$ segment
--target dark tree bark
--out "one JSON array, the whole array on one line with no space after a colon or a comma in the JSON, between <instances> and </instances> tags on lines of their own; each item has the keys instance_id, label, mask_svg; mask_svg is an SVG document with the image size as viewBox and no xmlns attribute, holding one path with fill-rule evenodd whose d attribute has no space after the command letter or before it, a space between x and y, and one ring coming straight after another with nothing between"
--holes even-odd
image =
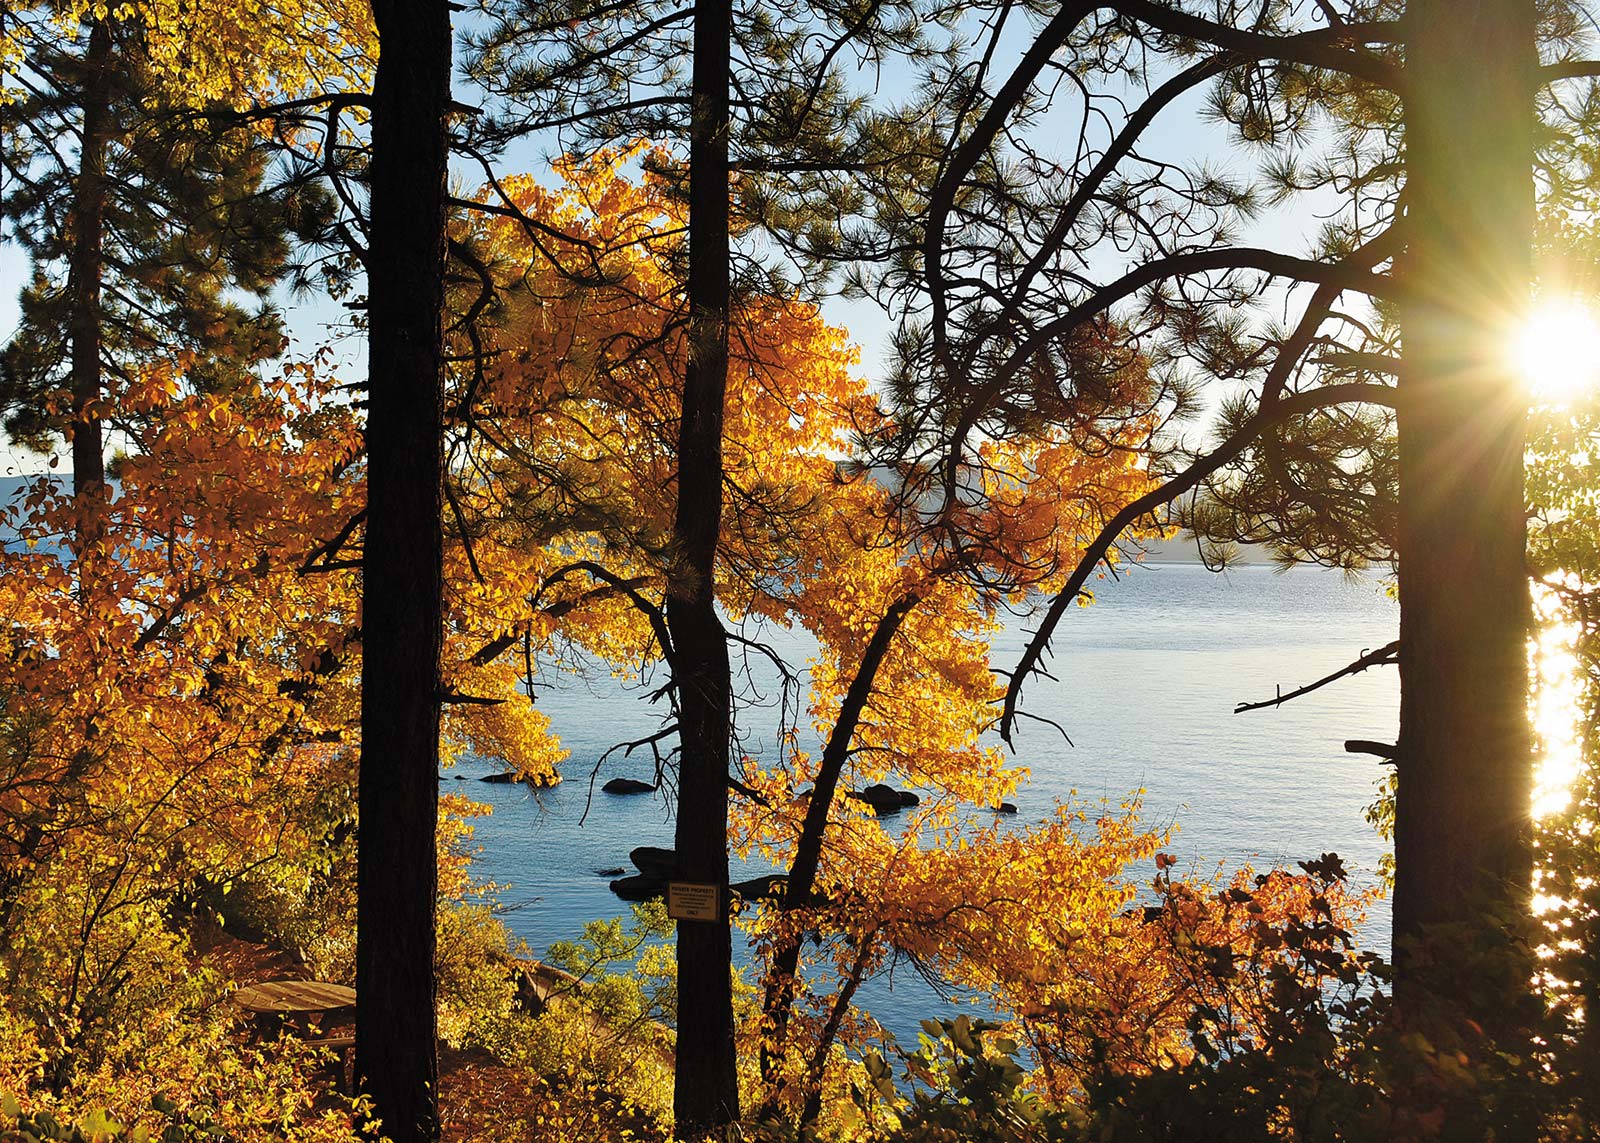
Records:
<instances>
[{"instance_id":1,"label":"dark tree bark","mask_svg":"<svg viewBox=\"0 0 1600 1143\"><path fill-rule=\"evenodd\" d=\"M1401 703L1394 924L1402 1001L1408 986L1405 944L1430 926L1449 923L1482 926L1485 906L1525 913L1530 891L1531 746L1527 712L1527 640L1530 628L1523 487L1525 394L1505 356L1506 335L1527 306L1532 270L1535 55L1533 0L1412 0L1407 11L1406 135L1408 248L1397 269L1405 288L1401 313L1404 360L1398 415L1401 496L1398 517Z\"/></svg>"},{"instance_id":2,"label":"dark tree bark","mask_svg":"<svg viewBox=\"0 0 1600 1143\"><path fill-rule=\"evenodd\" d=\"M731 675L725 632L715 609L714 570L720 527L723 473L722 434L727 375L730 278L728 107L731 6L728 0L697 0L695 7L689 181L689 336L678 453L678 492L674 536L676 562L667 589L667 621L674 644L681 747L676 842L683 878L719 887L718 920L680 922L675 1107L678 1136L698 1140L739 1119L732 1004L727 842Z\"/></svg>"},{"instance_id":3,"label":"dark tree bark","mask_svg":"<svg viewBox=\"0 0 1600 1143\"><path fill-rule=\"evenodd\" d=\"M101 355L101 299L103 268L103 232L107 195L105 162L111 128L110 109L113 56L110 28L105 19L94 20L84 64L79 172L73 188L73 238L69 287L73 308L70 329L70 370L72 397L71 448L74 489L79 515L77 546L80 565L90 564L102 534L101 503L105 489L103 432L96 406L102 398Z\"/></svg>"},{"instance_id":4,"label":"dark tree bark","mask_svg":"<svg viewBox=\"0 0 1600 1143\"><path fill-rule=\"evenodd\" d=\"M398 1143L432 1140L438 1136L434 965L442 566L441 499L441 350L447 149L445 118L450 94L451 30L445 0L373 0L381 51L373 91L369 279L368 501L363 566L362 754L359 785L357 1011L356 1066L362 1089L372 1096L383 1134Z\"/></svg>"}]
</instances>

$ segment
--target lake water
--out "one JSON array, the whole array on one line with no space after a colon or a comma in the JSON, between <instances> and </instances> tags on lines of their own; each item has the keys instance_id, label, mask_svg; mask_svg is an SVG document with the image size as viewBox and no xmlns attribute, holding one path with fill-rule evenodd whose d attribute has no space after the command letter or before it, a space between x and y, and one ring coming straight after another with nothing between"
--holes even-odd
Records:
<instances>
[{"instance_id":1,"label":"lake water","mask_svg":"<svg viewBox=\"0 0 1600 1143\"><path fill-rule=\"evenodd\" d=\"M1193 563L1138 566L1120 582L1100 581L1094 606L1069 611L1057 632L1050 679L1035 678L1025 693L1026 707L1063 725L1074 745L1040 722L1020 725L1016 758L1032 775L1016 797L1019 824L1044 818L1069 793L1115 801L1142 786L1147 823L1179 827L1171 847L1183 867L1210 872L1219 862L1263 867L1338 852L1359 880L1370 880L1385 846L1362 818L1382 769L1371 756L1344 753L1345 739L1395 740L1399 685L1394 668L1373 668L1280 708L1235 715L1233 707L1314 681L1397 637L1398 610L1376 580L1348 581L1339 573L1306 567L1283 574L1249 565L1218 576ZM478 875L502 885L507 924L536 951L578 935L584 921L627 913L597 871L625 865L634 846L673 844L670 808L651 796L617 797L596 793L585 821L589 771L607 747L653 732L660 723L641 690L625 688L602 674L599 680L552 676L538 699L571 753L563 785L534 797L524 787L448 781L445 786L492 805L495 814L477 823ZM918 1020L939 1013L944 1002L914 973L905 968L863 986L858 1000L902 1040L914 1041ZM598 781L621 775L650 780L653 766L646 751L606 762ZM1017 622L995 642L994 665L1010 668L1020 656L1029 623ZM1387 902L1378 903L1362 933L1373 948L1388 950ZM773 711L756 711L743 720L757 741L772 738ZM803 663L804 645L782 632L780 646ZM474 777L492 768L469 760L460 771Z\"/></svg>"}]
</instances>

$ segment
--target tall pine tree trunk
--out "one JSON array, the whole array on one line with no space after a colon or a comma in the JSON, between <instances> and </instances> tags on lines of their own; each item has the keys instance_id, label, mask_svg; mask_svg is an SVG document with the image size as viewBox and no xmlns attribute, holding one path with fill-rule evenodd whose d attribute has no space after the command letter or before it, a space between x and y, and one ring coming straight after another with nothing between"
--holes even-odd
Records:
<instances>
[{"instance_id":1,"label":"tall pine tree trunk","mask_svg":"<svg viewBox=\"0 0 1600 1143\"><path fill-rule=\"evenodd\" d=\"M363 562L362 744L359 788L356 1066L362 1089L372 1096L383 1134L396 1143L418 1143L438 1137L434 964L442 568L441 499L441 378L447 110L450 90L451 32L446 0L373 0L381 52L373 90L369 283L368 501Z\"/></svg>"},{"instance_id":2,"label":"tall pine tree trunk","mask_svg":"<svg viewBox=\"0 0 1600 1143\"><path fill-rule=\"evenodd\" d=\"M731 7L728 0L698 0L695 6L690 150L689 283L690 328L678 452L679 482L674 535L676 562L667 591L667 621L674 644L681 745L676 843L682 878L718 886L718 919L678 923L678 1021L674 1112L680 1139L698 1140L739 1118L732 1006L727 840L731 673L725 633L715 608L715 565L720 526L723 473L722 434L727 377L730 282L728 107Z\"/></svg>"},{"instance_id":3,"label":"tall pine tree trunk","mask_svg":"<svg viewBox=\"0 0 1600 1143\"><path fill-rule=\"evenodd\" d=\"M1401 489L1399 532L1402 685L1394 917L1401 1003L1422 1003L1420 962L1405 947L1431 926L1459 923L1482 932L1488 909L1525 910L1530 892L1531 747L1527 711L1527 645L1530 615L1526 566L1523 479L1526 396L1505 354L1507 334L1526 308L1532 271L1534 75L1534 0L1412 0L1406 14L1407 251L1398 269L1406 292L1401 315L1404 357L1399 418ZM1473 1013L1486 1027L1502 1023L1496 1010Z\"/></svg>"},{"instance_id":4,"label":"tall pine tree trunk","mask_svg":"<svg viewBox=\"0 0 1600 1143\"><path fill-rule=\"evenodd\" d=\"M78 517L76 543L81 577L86 583L94 578L88 573L103 531L102 509L105 490L104 442L98 406L103 397L101 367L101 305L104 221L108 189L105 168L111 124L112 38L107 18L94 19L84 63L79 171L72 192L73 223L69 289L73 301L69 330L72 403L71 438L72 470Z\"/></svg>"}]
</instances>

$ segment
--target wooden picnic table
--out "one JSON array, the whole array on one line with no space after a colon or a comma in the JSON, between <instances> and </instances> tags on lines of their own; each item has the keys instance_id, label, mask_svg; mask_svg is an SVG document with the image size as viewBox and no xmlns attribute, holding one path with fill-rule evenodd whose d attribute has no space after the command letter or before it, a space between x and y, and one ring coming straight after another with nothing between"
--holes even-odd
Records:
<instances>
[{"instance_id":1,"label":"wooden picnic table","mask_svg":"<svg viewBox=\"0 0 1600 1143\"><path fill-rule=\"evenodd\" d=\"M347 1010L355 1006L357 994L353 988L328 982L300 980L276 980L242 987L233 994L232 1001L240 1008L254 1015L257 1035L274 1035L288 1026L307 1046L323 1049L331 1053L330 1064L336 1089L346 1091L345 1057L356 1042L351 1034L310 1038L319 1035L311 1019L315 1015Z\"/></svg>"},{"instance_id":2,"label":"wooden picnic table","mask_svg":"<svg viewBox=\"0 0 1600 1143\"><path fill-rule=\"evenodd\" d=\"M355 1006L357 993L353 988L327 982L299 980L277 980L246 986L233 993L233 1003L247 1011L264 1015L286 1016L349 1009Z\"/></svg>"}]
</instances>

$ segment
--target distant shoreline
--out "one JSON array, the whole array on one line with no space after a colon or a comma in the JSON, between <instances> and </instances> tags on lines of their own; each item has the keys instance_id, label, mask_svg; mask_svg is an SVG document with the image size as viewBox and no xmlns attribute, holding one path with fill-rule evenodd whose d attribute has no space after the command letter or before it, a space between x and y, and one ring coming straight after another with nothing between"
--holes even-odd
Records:
<instances>
[{"instance_id":1,"label":"distant shoreline","mask_svg":"<svg viewBox=\"0 0 1600 1143\"><path fill-rule=\"evenodd\" d=\"M1141 565L1198 565L1202 563L1193 537L1184 536L1162 540L1146 540L1136 547L1144 551L1144 556L1132 562ZM1247 566L1274 566L1260 547L1239 545L1233 564Z\"/></svg>"}]
</instances>

